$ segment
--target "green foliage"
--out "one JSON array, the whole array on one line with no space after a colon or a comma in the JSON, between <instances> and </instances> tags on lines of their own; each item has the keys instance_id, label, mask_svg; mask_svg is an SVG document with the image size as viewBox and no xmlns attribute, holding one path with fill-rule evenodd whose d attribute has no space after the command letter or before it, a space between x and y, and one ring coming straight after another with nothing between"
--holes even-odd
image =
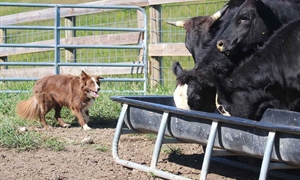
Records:
<instances>
[{"instance_id":1,"label":"green foliage","mask_svg":"<svg viewBox=\"0 0 300 180\"><path fill-rule=\"evenodd\" d=\"M40 8L34 8L30 7L24 8L20 7L14 8L6 7L8 8L2 7L1 6L1 10L0 15L12 14L17 13L29 11L36 10ZM4 2L9 3L45 3L58 4L62 4L62 2L61 0L50 0L52 1L46 0L5 0ZM91 2L94 0L65 0L64 2L63 0L63 4L75 4L82 3ZM4 1L0 1L1 2L3 2Z\"/></svg>"},{"instance_id":2,"label":"green foliage","mask_svg":"<svg viewBox=\"0 0 300 180\"><path fill-rule=\"evenodd\" d=\"M173 154L179 155L182 154L182 149L178 147L173 148L168 146L167 148L162 150L163 152L170 155Z\"/></svg>"},{"instance_id":3,"label":"green foliage","mask_svg":"<svg viewBox=\"0 0 300 180\"><path fill-rule=\"evenodd\" d=\"M101 152L107 152L108 148L107 146L95 145L95 147L94 145L95 149Z\"/></svg>"},{"instance_id":4,"label":"green foliage","mask_svg":"<svg viewBox=\"0 0 300 180\"><path fill-rule=\"evenodd\" d=\"M23 83L19 84L7 83L11 86L19 87L22 89L27 89L28 93L0 93L0 147L15 148L19 150L28 150L40 148L45 148L58 151L64 149L65 143L58 138L45 136L38 132L30 131L21 132L18 130L22 127L42 127L38 121L29 121L20 119L15 112L15 107L19 101L29 99L32 95L32 90L33 82L26 82L29 84ZM91 122L88 124L99 126L97 125L104 126L115 127L121 109L121 105L115 102L110 99L111 96L115 96L138 95L133 93L119 92L114 92L110 93L100 93L93 106L89 110L91 118ZM78 126L78 123L74 116L69 109L63 107L61 114L65 122ZM159 86L148 91L148 94L165 95L170 95L174 88L168 88L165 86ZM59 126L54 117L54 112L52 109L46 116L47 123L52 126ZM107 151L107 147L103 146L96 146L95 148L100 151L103 152ZM156 135L149 135L149 139L154 139Z\"/></svg>"},{"instance_id":5,"label":"green foliage","mask_svg":"<svg viewBox=\"0 0 300 180\"><path fill-rule=\"evenodd\" d=\"M157 136L156 134L145 134L146 137L151 140L156 140Z\"/></svg>"},{"instance_id":6,"label":"green foliage","mask_svg":"<svg viewBox=\"0 0 300 180\"><path fill-rule=\"evenodd\" d=\"M56 137L50 137L42 136L41 140L42 139L43 140L42 147L46 147L45 148L53 150L58 151L64 150L65 146L65 143L61 141Z\"/></svg>"},{"instance_id":7,"label":"green foliage","mask_svg":"<svg viewBox=\"0 0 300 180\"><path fill-rule=\"evenodd\" d=\"M23 150L36 149L41 142L41 139L37 136L40 136L36 133L30 132L18 132L13 122L6 122L8 121L3 122L3 119L0 125L0 144L5 147L12 148L16 148L20 150Z\"/></svg>"},{"instance_id":8,"label":"green foliage","mask_svg":"<svg viewBox=\"0 0 300 180\"><path fill-rule=\"evenodd\" d=\"M9 148L13 148L19 150L19 151L36 149L41 147L45 147L45 148L58 151L64 149L64 144L56 139L58 138L44 136L37 132L33 131L20 131L20 127L23 127L23 125L27 124L26 122L21 120L7 117L4 117L0 116L2 120L0 122L0 146Z\"/></svg>"}]
</instances>

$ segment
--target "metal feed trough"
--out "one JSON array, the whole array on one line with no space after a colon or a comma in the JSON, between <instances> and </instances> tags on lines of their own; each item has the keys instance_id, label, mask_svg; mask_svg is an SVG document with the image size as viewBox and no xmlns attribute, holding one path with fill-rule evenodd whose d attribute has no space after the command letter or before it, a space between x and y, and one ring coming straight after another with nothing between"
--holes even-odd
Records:
<instances>
[{"instance_id":1,"label":"metal feed trough","mask_svg":"<svg viewBox=\"0 0 300 180\"><path fill-rule=\"evenodd\" d=\"M174 106L173 97L169 96L116 96L110 98L114 101L122 103L122 110L119 117L113 142L112 154L114 159L118 164L143 171L152 173L157 176L168 179L188 179L156 168L157 163L162 144L165 143L196 143L206 146L203 162L201 170L200 179L206 179L209 168L210 160L228 163L233 166L235 163L216 156L239 155L262 158L262 165L256 169L260 171L259 180L267 179L268 170L281 169L300 169L300 113L295 112L271 109L267 110L260 121L256 121L240 118L222 116L220 114L195 111L180 110ZM128 134L131 133L150 133L157 134L157 137L150 166L140 164L120 158L118 154L118 146L121 134ZM279 171L271 171L268 173L286 179L300 179L299 175L289 174ZM243 167L250 167L250 165L240 165L241 163L236 166ZM169 136L174 138L165 138L165 136ZM219 150L212 149L217 147Z\"/></svg>"}]
</instances>

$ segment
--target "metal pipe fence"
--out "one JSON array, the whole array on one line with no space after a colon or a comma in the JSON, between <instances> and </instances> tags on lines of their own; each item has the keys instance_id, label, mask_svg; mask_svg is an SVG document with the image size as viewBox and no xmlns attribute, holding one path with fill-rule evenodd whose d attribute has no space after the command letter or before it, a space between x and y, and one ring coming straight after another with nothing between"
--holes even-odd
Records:
<instances>
[{"instance_id":1,"label":"metal pipe fence","mask_svg":"<svg viewBox=\"0 0 300 180\"><path fill-rule=\"evenodd\" d=\"M51 67L53 71L49 74L61 74L62 67L73 67L73 70L79 67L80 69L98 68L94 70L89 70L94 74L99 74L100 68L110 67L113 72L120 77L106 77L101 82L141 82L134 91L144 93L146 92L147 84L147 31L147 18L146 11L142 8L134 6L101 6L79 5L51 4L11 3L0 3L0 7L27 7L50 8L54 11L52 20L47 20L46 25L41 26L31 22L27 23L5 25L4 21L0 19L0 29L3 32L2 39L4 39L0 45L0 56L3 62L0 62L0 66L5 67L0 70L0 80L2 84L1 92L21 92L21 90L14 90L2 88L7 81L34 81L42 77L41 75L28 77L24 77L33 70L42 67ZM111 10L115 12L119 10L133 14L129 19L131 23L123 23L123 27L113 27L108 24L104 27L98 27L94 21L94 17L89 17L85 24L80 22L80 18L86 18L85 15L76 17L77 21L73 21L73 26L68 26L62 23L61 11L68 9L72 10L77 9L86 9ZM127 42L118 43L119 38L126 37L126 33L139 33L135 40L128 38ZM73 60L64 62L63 59L67 57L62 52L70 49ZM123 76L117 73L120 68L126 68L131 71L125 73L129 76ZM24 70L24 66L28 66L27 71L17 77L18 72ZM41 60L35 57L42 54L49 59ZM103 90L109 92L117 88L109 86ZM84 32L89 32L93 35L97 34L97 37L82 35ZM70 39L66 38L68 32L76 33ZM117 60L111 63L112 56L119 56ZM27 41L21 41L17 39L26 37ZM98 59L107 58L109 60L98 60L97 56L102 56ZM102 43L101 38L106 38L106 42ZM76 73L71 70L74 74L79 74L80 72L78 68ZM24 54L18 54L18 51L24 51ZM75 40L84 39L81 43ZM127 91L131 91L129 83ZM128 57L121 58L125 53ZM134 72L133 68L140 69ZM34 14L33 10L32 15L44 15ZM46 71L44 68L39 71ZM92 16L102 16L98 14ZM31 31L31 36L27 33ZM100 40L94 40L99 37ZM78 58L83 55L83 58ZM88 43L92 41L97 42ZM120 87L121 85L114 85Z\"/></svg>"}]
</instances>

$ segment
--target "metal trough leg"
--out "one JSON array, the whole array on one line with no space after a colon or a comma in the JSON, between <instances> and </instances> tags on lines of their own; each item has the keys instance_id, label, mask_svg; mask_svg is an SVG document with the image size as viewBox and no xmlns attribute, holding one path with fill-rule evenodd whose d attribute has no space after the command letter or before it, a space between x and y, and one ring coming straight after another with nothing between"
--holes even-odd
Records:
<instances>
[{"instance_id":1,"label":"metal trough leg","mask_svg":"<svg viewBox=\"0 0 300 180\"><path fill-rule=\"evenodd\" d=\"M270 160L271 158L273 145L276 133L277 132L274 132L270 131L269 133L267 142L266 147L264 153L263 159L261 167L260 175L259 176L259 180L265 180L267 177L268 170L269 168Z\"/></svg>"},{"instance_id":2,"label":"metal trough leg","mask_svg":"<svg viewBox=\"0 0 300 180\"><path fill-rule=\"evenodd\" d=\"M170 113L164 112L163 115L159 129L155 145L153 154L151 164L151 169L155 169L159 156L160 151L161 149L162 143L164 136L165 131L168 118L169 114Z\"/></svg>"},{"instance_id":3,"label":"metal trough leg","mask_svg":"<svg viewBox=\"0 0 300 180\"><path fill-rule=\"evenodd\" d=\"M209 136L206 148L203 162L201 170L200 179L201 180L205 180L207 175L209 166L212 153L214 143L217 130L218 124L218 122L214 121L213 120L211 127Z\"/></svg>"},{"instance_id":4,"label":"metal trough leg","mask_svg":"<svg viewBox=\"0 0 300 180\"><path fill-rule=\"evenodd\" d=\"M122 129L122 128L124 121L125 115L127 111L128 107L128 104L123 104L123 106L118 120L114 136L112 147L112 153L113 157L116 161L119 160L118 151L118 145Z\"/></svg>"},{"instance_id":5,"label":"metal trough leg","mask_svg":"<svg viewBox=\"0 0 300 180\"><path fill-rule=\"evenodd\" d=\"M124 121L125 116L128 109L128 104L123 104L123 105L118 121L116 129L114 136L112 147L112 152L113 158L115 162L121 165L131 168L137 169L146 172L150 173L150 172L157 176L167 179L178 180L189 180L191 179L187 178L170 173L161 170L155 169L157 162L162 143L167 121L168 119L168 113L164 113L159 130L158 134L158 138L156 141L155 147L152 158L151 167L143 165L126 160L120 159L118 153L118 145L120 137L122 133L122 128ZM131 131L135 134L137 132ZM128 131L127 134L129 133Z\"/></svg>"}]
</instances>

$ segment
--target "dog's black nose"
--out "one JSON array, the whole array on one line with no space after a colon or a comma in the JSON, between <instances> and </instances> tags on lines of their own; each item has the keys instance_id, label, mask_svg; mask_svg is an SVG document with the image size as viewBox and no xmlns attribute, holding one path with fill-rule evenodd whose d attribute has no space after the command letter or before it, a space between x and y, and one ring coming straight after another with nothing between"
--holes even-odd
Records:
<instances>
[{"instance_id":1,"label":"dog's black nose","mask_svg":"<svg viewBox=\"0 0 300 180\"><path fill-rule=\"evenodd\" d=\"M97 91L100 91L100 86L98 89L97 87Z\"/></svg>"}]
</instances>

